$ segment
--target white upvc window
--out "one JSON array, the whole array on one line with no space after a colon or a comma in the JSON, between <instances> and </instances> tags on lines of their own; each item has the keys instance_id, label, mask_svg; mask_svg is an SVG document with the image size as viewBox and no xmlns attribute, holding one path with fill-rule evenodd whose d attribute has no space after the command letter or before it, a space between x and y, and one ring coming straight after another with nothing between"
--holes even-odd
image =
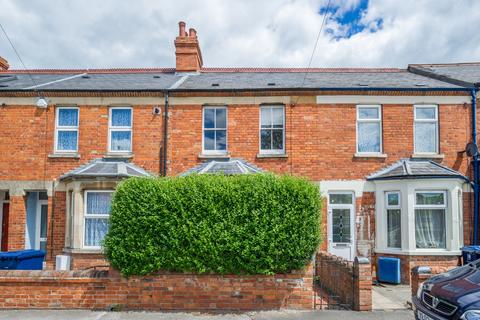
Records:
<instances>
[{"instance_id":1,"label":"white upvc window","mask_svg":"<svg viewBox=\"0 0 480 320\"><path fill-rule=\"evenodd\" d=\"M382 126L381 105L357 105L357 124L356 128L357 136L357 143L356 147L357 153L366 154L380 154L382 151Z\"/></svg>"},{"instance_id":2,"label":"white upvc window","mask_svg":"<svg viewBox=\"0 0 480 320\"><path fill-rule=\"evenodd\" d=\"M55 146L54 151L57 153L74 153L78 151L78 142L79 120L79 109L76 107L57 107L56 110L55 133Z\"/></svg>"},{"instance_id":3,"label":"white upvc window","mask_svg":"<svg viewBox=\"0 0 480 320\"><path fill-rule=\"evenodd\" d=\"M108 150L109 152L120 153L128 153L132 151L132 133L133 113L131 107L111 107L109 110L109 127Z\"/></svg>"},{"instance_id":4,"label":"white upvc window","mask_svg":"<svg viewBox=\"0 0 480 320\"><path fill-rule=\"evenodd\" d=\"M438 105L414 105L414 154L439 154L439 137L438 114Z\"/></svg>"},{"instance_id":5,"label":"white upvc window","mask_svg":"<svg viewBox=\"0 0 480 320\"><path fill-rule=\"evenodd\" d=\"M415 191L415 233L416 249L446 249L446 212L447 208L446 191Z\"/></svg>"},{"instance_id":6,"label":"white upvc window","mask_svg":"<svg viewBox=\"0 0 480 320\"><path fill-rule=\"evenodd\" d=\"M203 108L202 127L203 131L202 138L203 154L227 154L227 107L223 106L207 106Z\"/></svg>"},{"instance_id":7,"label":"white upvc window","mask_svg":"<svg viewBox=\"0 0 480 320\"><path fill-rule=\"evenodd\" d=\"M284 106L260 106L260 154L285 154L285 115Z\"/></svg>"},{"instance_id":8,"label":"white upvc window","mask_svg":"<svg viewBox=\"0 0 480 320\"><path fill-rule=\"evenodd\" d=\"M86 190L84 193L84 232L83 247L87 249L100 249L103 240L108 230L108 220L110 215L112 195L113 195L113 190Z\"/></svg>"},{"instance_id":9,"label":"white upvc window","mask_svg":"<svg viewBox=\"0 0 480 320\"><path fill-rule=\"evenodd\" d=\"M401 249L401 219L401 193L398 191L390 191L385 193L385 197L387 221L387 247L390 248Z\"/></svg>"}]
</instances>

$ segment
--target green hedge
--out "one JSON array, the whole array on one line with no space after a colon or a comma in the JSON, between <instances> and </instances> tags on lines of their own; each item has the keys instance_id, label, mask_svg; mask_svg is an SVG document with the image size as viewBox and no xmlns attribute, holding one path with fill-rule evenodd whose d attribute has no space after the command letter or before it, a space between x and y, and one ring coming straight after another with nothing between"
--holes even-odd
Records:
<instances>
[{"instance_id":1,"label":"green hedge","mask_svg":"<svg viewBox=\"0 0 480 320\"><path fill-rule=\"evenodd\" d=\"M104 241L105 253L111 264L125 275L144 275L161 270L172 271L206 273L263 274L283 273L304 267L320 244L321 200L318 186L303 179L287 176L276 176L268 174L230 176L218 175L194 175L186 177L164 178L132 178L121 183L116 190L113 200L109 231Z\"/></svg>"}]
</instances>

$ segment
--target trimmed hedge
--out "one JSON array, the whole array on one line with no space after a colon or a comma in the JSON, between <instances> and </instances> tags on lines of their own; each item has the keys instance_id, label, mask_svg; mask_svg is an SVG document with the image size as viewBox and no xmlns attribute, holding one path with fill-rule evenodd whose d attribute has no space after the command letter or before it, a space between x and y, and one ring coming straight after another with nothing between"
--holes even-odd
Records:
<instances>
[{"instance_id":1,"label":"trimmed hedge","mask_svg":"<svg viewBox=\"0 0 480 320\"><path fill-rule=\"evenodd\" d=\"M232 176L216 175L193 175L186 177L162 178L131 178L121 183L116 190L113 200L109 231L104 241L105 253L112 266L126 276L135 275L144 275L162 270L167 271L204 273L264 274L285 273L305 266L320 243L321 217L321 199L318 186L306 180L289 176L278 176L266 174Z\"/></svg>"}]
</instances>

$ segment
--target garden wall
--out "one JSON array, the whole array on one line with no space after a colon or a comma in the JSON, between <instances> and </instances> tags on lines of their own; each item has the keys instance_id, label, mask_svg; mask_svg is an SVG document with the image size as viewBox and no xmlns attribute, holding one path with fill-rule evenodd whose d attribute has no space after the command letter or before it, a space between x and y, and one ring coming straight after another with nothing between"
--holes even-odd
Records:
<instances>
[{"instance_id":1,"label":"garden wall","mask_svg":"<svg viewBox=\"0 0 480 320\"><path fill-rule=\"evenodd\" d=\"M326 291L330 296L339 300L340 305L344 305L347 308L359 311L372 311L372 269L369 260L365 258L356 258L353 263L336 256L330 254L326 252L318 252L316 256L316 279L322 291Z\"/></svg>"},{"instance_id":2,"label":"garden wall","mask_svg":"<svg viewBox=\"0 0 480 320\"><path fill-rule=\"evenodd\" d=\"M87 272L69 271L0 271L0 309L24 309L28 308L47 309L136 310L167 311L219 311L284 309L313 309L314 298L313 287L313 269L310 265L306 270L285 274L253 276L229 275L205 275L177 273L160 273L153 276L124 278L115 271L99 271L91 270Z\"/></svg>"}]
</instances>

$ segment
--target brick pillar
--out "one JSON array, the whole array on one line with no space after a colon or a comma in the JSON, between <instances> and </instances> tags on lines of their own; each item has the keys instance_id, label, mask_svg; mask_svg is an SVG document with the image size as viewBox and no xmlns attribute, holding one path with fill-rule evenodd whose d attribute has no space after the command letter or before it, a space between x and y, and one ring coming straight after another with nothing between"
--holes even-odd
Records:
<instances>
[{"instance_id":1,"label":"brick pillar","mask_svg":"<svg viewBox=\"0 0 480 320\"><path fill-rule=\"evenodd\" d=\"M417 292L419 285L423 282L429 279L432 275L432 271L430 267L422 266L418 266L411 269L411 292L412 296L415 296Z\"/></svg>"},{"instance_id":2,"label":"brick pillar","mask_svg":"<svg viewBox=\"0 0 480 320\"><path fill-rule=\"evenodd\" d=\"M372 269L371 264L368 258L356 257L354 263L354 304L353 309L357 311L372 311Z\"/></svg>"},{"instance_id":3,"label":"brick pillar","mask_svg":"<svg viewBox=\"0 0 480 320\"><path fill-rule=\"evenodd\" d=\"M8 225L9 223L8 234L8 251L22 250L25 249L25 243L26 221L26 202L24 196L11 195L9 203L9 218Z\"/></svg>"}]
</instances>

